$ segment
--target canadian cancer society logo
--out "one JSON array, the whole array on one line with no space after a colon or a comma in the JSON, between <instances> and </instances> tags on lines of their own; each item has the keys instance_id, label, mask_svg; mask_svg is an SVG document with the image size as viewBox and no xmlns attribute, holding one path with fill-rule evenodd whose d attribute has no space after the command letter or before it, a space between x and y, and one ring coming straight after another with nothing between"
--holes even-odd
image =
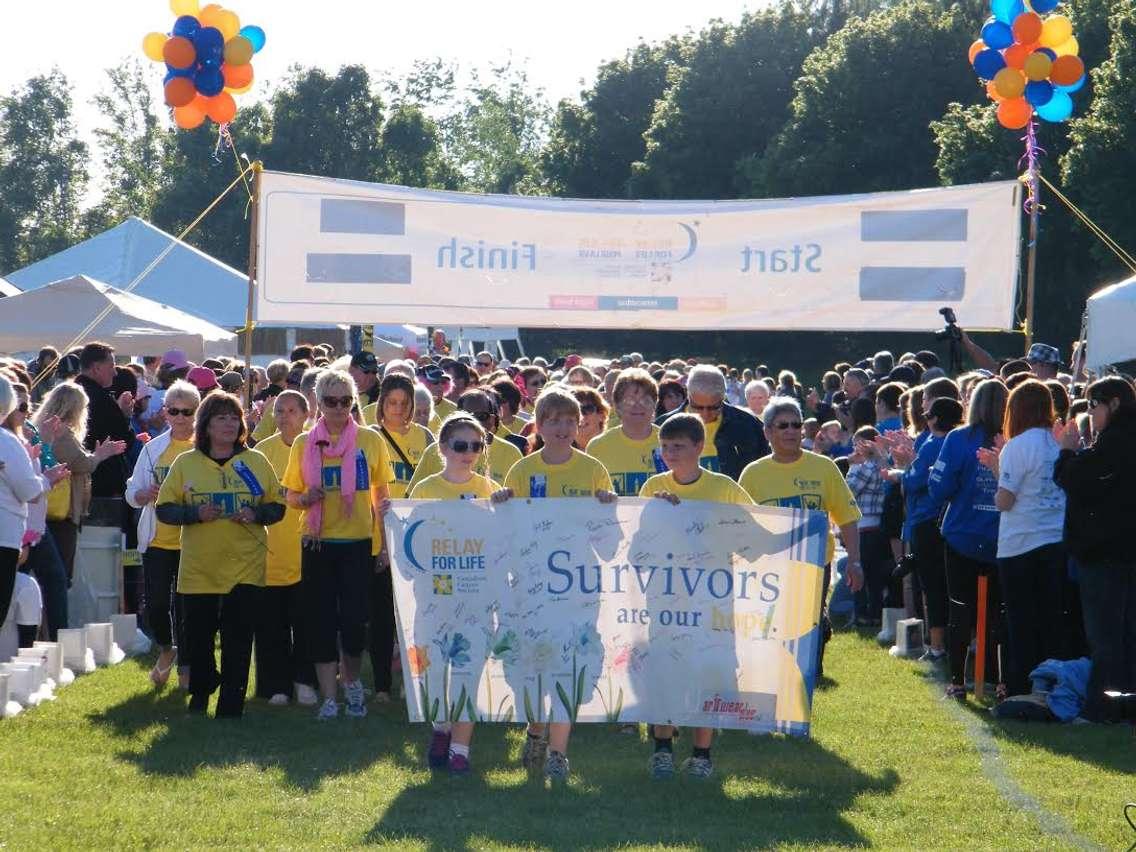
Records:
<instances>
[{"instance_id":1,"label":"canadian cancer society logo","mask_svg":"<svg viewBox=\"0 0 1136 852\"><path fill-rule=\"evenodd\" d=\"M403 550L409 563L420 572L444 572L451 575L455 572L485 571L486 567L485 560L485 540L481 538L428 537L419 534L424 521L416 521L407 528L403 541ZM448 594L452 592L439 592L435 583L435 593ZM425 546L429 541L428 552Z\"/></svg>"}]
</instances>

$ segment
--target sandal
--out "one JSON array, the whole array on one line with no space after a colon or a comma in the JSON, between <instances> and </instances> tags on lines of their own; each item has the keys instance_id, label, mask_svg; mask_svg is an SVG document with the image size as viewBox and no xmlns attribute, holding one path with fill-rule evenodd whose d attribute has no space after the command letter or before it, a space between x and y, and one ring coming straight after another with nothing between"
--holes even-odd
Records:
<instances>
[{"instance_id":1,"label":"sandal","mask_svg":"<svg viewBox=\"0 0 1136 852\"><path fill-rule=\"evenodd\" d=\"M171 671L176 663L176 653L164 670L157 662L151 671L149 676L153 685L159 689L163 688L168 681Z\"/></svg>"}]
</instances>

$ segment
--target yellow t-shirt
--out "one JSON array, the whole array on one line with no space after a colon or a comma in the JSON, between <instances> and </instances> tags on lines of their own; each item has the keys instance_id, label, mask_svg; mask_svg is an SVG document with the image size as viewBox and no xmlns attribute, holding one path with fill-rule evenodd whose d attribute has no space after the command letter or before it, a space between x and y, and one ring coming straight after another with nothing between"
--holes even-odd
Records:
<instances>
[{"instance_id":1,"label":"yellow t-shirt","mask_svg":"<svg viewBox=\"0 0 1136 852\"><path fill-rule=\"evenodd\" d=\"M177 591L184 594L226 594L237 584L265 585L266 529L256 524L241 524L224 517L208 523L194 523L182 527L181 546ZM257 449L243 451L220 465L198 450L181 453L174 461L163 481L157 502L193 506L213 504L219 507L225 516L231 516L244 507L281 502L280 484L268 460Z\"/></svg>"},{"instance_id":2,"label":"yellow t-shirt","mask_svg":"<svg viewBox=\"0 0 1136 852\"><path fill-rule=\"evenodd\" d=\"M600 461L608 471L614 486L614 491L621 496L637 496L644 483L651 477L666 470L661 454L659 442L659 426L653 426L649 437L641 440L633 440L619 427L610 429L590 441L585 452Z\"/></svg>"},{"instance_id":3,"label":"yellow t-shirt","mask_svg":"<svg viewBox=\"0 0 1136 852\"><path fill-rule=\"evenodd\" d=\"M398 453L375 425L374 430L379 433L387 447L393 478L388 494L392 498L402 498L407 496L410 482L427 447L434 443L434 437L427 429L416 423L410 423L406 435L387 429L388 433L410 463L409 465L402 461Z\"/></svg>"},{"instance_id":4,"label":"yellow t-shirt","mask_svg":"<svg viewBox=\"0 0 1136 852\"><path fill-rule=\"evenodd\" d=\"M409 495L410 499L447 500L488 498L500 487L497 483L482 475L474 473L468 482L460 484L450 483L439 473L425 478L417 484Z\"/></svg>"},{"instance_id":5,"label":"yellow t-shirt","mask_svg":"<svg viewBox=\"0 0 1136 852\"><path fill-rule=\"evenodd\" d=\"M457 411L457 404L444 397L434 402L434 411L440 422L443 421L450 415Z\"/></svg>"},{"instance_id":6,"label":"yellow t-shirt","mask_svg":"<svg viewBox=\"0 0 1136 852\"><path fill-rule=\"evenodd\" d=\"M378 416L378 403L374 402L364 407L361 412L361 416L365 426L372 427L376 425Z\"/></svg>"},{"instance_id":7,"label":"yellow t-shirt","mask_svg":"<svg viewBox=\"0 0 1136 852\"><path fill-rule=\"evenodd\" d=\"M638 496L643 497L650 497L660 493L671 493L683 500L695 500L738 505L753 505L753 500L741 486L725 475L704 470L695 482L687 484L678 483L671 471L652 476L645 482Z\"/></svg>"},{"instance_id":8,"label":"yellow t-shirt","mask_svg":"<svg viewBox=\"0 0 1136 852\"><path fill-rule=\"evenodd\" d=\"M301 580L301 511L287 506L284 518L278 523L267 528L268 553L266 557L266 586L284 586L296 584ZM258 443L256 449L267 458L278 478L282 478L287 469L291 448L285 443L281 434L277 432ZM284 502L283 486L280 500Z\"/></svg>"},{"instance_id":9,"label":"yellow t-shirt","mask_svg":"<svg viewBox=\"0 0 1136 852\"><path fill-rule=\"evenodd\" d=\"M523 457L520 451L506 440L496 438L489 446L488 453L483 453L474 466L474 472L487 477L498 483L503 482L510 468ZM441 473L444 463L437 442L427 447L416 467L416 471L407 488L408 495L421 481L430 476Z\"/></svg>"},{"instance_id":10,"label":"yellow t-shirt","mask_svg":"<svg viewBox=\"0 0 1136 852\"><path fill-rule=\"evenodd\" d=\"M183 453L194 449L193 441L188 440L184 441L176 440L171 437L169 444L162 453L154 467L154 474L156 481L159 486L163 483L175 459ZM154 536L149 546L168 550L177 551L181 546L181 537L182 527L169 525L157 521Z\"/></svg>"},{"instance_id":11,"label":"yellow t-shirt","mask_svg":"<svg viewBox=\"0 0 1136 852\"><path fill-rule=\"evenodd\" d=\"M376 489L386 489L391 480L391 469L385 441L375 432L366 428L358 428L356 434L356 493L350 517L344 514L340 491L342 459L323 457L321 485L325 493L322 510L322 526L318 537L325 541L349 541L372 540L376 546L379 540L369 492ZM304 448L311 436L310 432L299 436L292 446L283 484L289 491L305 492L309 486L303 480L302 463ZM306 512L302 512L301 527L306 533ZM373 546L373 552L377 553L377 547Z\"/></svg>"},{"instance_id":12,"label":"yellow t-shirt","mask_svg":"<svg viewBox=\"0 0 1136 852\"><path fill-rule=\"evenodd\" d=\"M831 522L839 526L858 521L862 517L856 501L839 470L831 459L808 451L804 451L799 461L787 464L776 462L771 455L752 462L742 472L738 482L758 505L775 506L814 510L827 512ZM835 549L835 540L830 525L826 561L831 562Z\"/></svg>"},{"instance_id":13,"label":"yellow t-shirt","mask_svg":"<svg viewBox=\"0 0 1136 852\"><path fill-rule=\"evenodd\" d=\"M720 472L720 463L714 441L718 430L721 424L721 415L717 419L708 425L704 423L705 433L705 438L703 454L700 458L700 465L704 468L713 472Z\"/></svg>"},{"instance_id":14,"label":"yellow t-shirt","mask_svg":"<svg viewBox=\"0 0 1136 852\"><path fill-rule=\"evenodd\" d=\"M554 465L546 463L539 451L523 458L510 469L505 479L505 487L512 489L515 496L524 498L537 497L591 497L601 490L613 491L610 475L600 461L573 447L571 459L562 464Z\"/></svg>"}]
</instances>

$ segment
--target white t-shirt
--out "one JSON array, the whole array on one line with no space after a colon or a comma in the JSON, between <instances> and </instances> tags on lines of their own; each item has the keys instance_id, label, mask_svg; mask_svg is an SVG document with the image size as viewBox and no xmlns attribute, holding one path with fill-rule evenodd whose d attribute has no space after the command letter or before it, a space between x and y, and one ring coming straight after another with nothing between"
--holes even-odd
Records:
<instances>
[{"instance_id":1,"label":"white t-shirt","mask_svg":"<svg viewBox=\"0 0 1136 852\"><path fill-rule=\"evenodd\" d=\"M42 613L42 597L40 588L34 578L22 572L17 572L12 599L8 612L0 628L0 661L7 661L18 654L18 635L17 626L40 625Z\"/></svg>"},{"instance_id":2,"label":"white t-shirt","mask_svg":"<svg viewBox=\"0 0 1136 852\"><path fill-rule=\"evenodd\" d=\"M1000 473L998 487L1015 494L1013 508L1000 514L997 557L1006 558L1019 555L1046 545L1062 541L1065 509L1065 494L1053 481L1054 466L1059 454L1059 446L1048 429L1036 427L1010 439L1002 449L999 464Z\"/></svg>"}]
</instances>

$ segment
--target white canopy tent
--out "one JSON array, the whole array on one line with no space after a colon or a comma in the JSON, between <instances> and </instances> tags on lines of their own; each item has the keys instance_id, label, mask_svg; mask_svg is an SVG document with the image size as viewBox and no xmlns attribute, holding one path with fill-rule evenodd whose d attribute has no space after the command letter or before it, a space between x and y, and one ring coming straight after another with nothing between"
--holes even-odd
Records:
<instances>
[{"instance_id":1,"label":"white canopy tent","mask_svg":"<svg viewBox=\"0 0 1136 852\"><path fill-rule=\"evenodd\" d=\"M4 279L0 277L0 297L4 297L17 295L22 291Z\"/></svg>"},{"instance_id":2,"label":"white canopy tent","mask_svg":"<svg viewBox=\"0 0 1136 852\"><path fill-rule=\"evenodd\" d=\"M78 342L97 340L107 343L123 355L160 355L170 349L183 349L189 358L199 361L207 355L237 355L236 335L210 323L179 310L115 288L83 275L76 275L33 290L5 298L0 313L0 352L33 352L47 344L62 350L69 346L102 311L109 307L109 313Z\"/></svg>"},{"instance_id":3,"label":"white canopy tent","mask_svg":"<svg viewBox=\"0 0 1136 852\"><path fill-rule=\"evenodd\" d=\"M1087 335L1086 339L1088 367L1097 371L1106 366L1136 359L1136 335L1133 331L1136 327L1136 276L1107 287L1093 294L1087 301Z\"/></svg>"}]
</instances>

